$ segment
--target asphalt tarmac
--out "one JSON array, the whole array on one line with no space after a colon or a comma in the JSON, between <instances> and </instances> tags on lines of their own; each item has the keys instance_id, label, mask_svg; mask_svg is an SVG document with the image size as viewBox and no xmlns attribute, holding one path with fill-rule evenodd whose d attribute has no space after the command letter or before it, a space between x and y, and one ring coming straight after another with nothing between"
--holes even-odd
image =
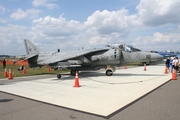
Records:
<instances>
[{"instance_id":1,"label":"asphalt tarmac","mask_svg":"<svg viewBox=\"0 0 180 120\"><path fill-rule=\"evenodd\" d=\"M0 120L93 120L91 119L98 120L180 120L180 114L179 116L180 106L180 92L179 94L180 88L180 78L178 75L177 80L171 80L167 82L151 92L132 103L122 109L121 109L106 117L104 117L92 114L82 112L70 109L44 103L21 97L5 93L0 91ZM1 85L10 81L1 80L0 85ZM15 81L27 80L31 80L30 78L26 79L24 78L19 80L15 79ZM37 79L45 76L38 76ZM50 75L46 76L47 78ZM62 91L65 92L67 91Z\"/></svg>"}]
</instances>

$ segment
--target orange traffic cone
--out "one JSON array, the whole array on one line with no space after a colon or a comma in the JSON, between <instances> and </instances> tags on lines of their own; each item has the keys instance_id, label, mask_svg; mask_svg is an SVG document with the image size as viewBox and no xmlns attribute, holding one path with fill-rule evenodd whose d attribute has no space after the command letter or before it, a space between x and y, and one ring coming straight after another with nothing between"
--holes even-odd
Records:
<instances>
[{"instance_id":1,"label":"orange traffic cone","mask_svg":"<svg viewBox=\"0 0 180 120\"><path fill-rule=\"evenodd\" d=\"M24 66L23 72L22 70L23 74L26 74L26 70Z\"/></svg>"},{"instance_id":2,"label":"orange traffic cone","mask_svg":"<svg viewBox=\"0 0 180 120\"><path fill-rule=\"evenodd\" d=\"M9 74L8 79L10 79L8 80L13 79L12 73L12 69L9 69Z\"/></svg>"},{"instance_id":3,"label":"orange traffic cone","mask_svg":"<svg viewBox=\"0 0 180 120\"><path fill-rule=\"evenodd\" d=\"M127 69L127 66L125 64L124 69Z\"/></svg>"},{"instance_id":4,"label":"orange traffic cone","mask_svg":"<svg viewBox=\"0 0 180 120\"><path fill-rule=\"evenodd\" d=\"M72 87L80 87L79 82L78 75L78 71L76 71L75 82L74 86Z\"/></svg>"},{"instance_id":5,"label":"orange traffic cone","mask_svg":"<svg viewBox=\"0 0 180 120\"><path fill-rule=\"evenodd\" d=\"M7 77L8 76L6 68L4 70L4 77Z\"/></svg>"},{"instance_id":6,"label":"orange traffic cone","mask_svg":"<svg viewBox=\"0 0 180 120\"><path fill-rule=\"evenodd\" d=\"M168 68L166 66L164 74L168 74Z\"/></svg>"},{"instance_id":7,"label":"orange traffic cone","mask_svg":"<svg viewBox=\"0 0 180 120\"><path fill-rule=\"evenodd\" d=\"M144 64L144 71L146 71L146 64Z\"/></svg>"},{"instance_id":8,"label":"orange traffic cone","mask_svg":"<svg viewBox=\"0 0 180 120\"><path fill-rule=\"evenodd\" d=\"M172 78L171 80L177 80L176 75L176 70L173 69Z\"/></svg>"},{"instance_id":9,"label":"orange traffic cone","mask_svg":"<svg viewBox=\"0 0 180 120\"><path fill-rule=\"evenodd\" d=\"M48 72L50 72L50 67L48 67Z\"/></svg>"}]
</instances>

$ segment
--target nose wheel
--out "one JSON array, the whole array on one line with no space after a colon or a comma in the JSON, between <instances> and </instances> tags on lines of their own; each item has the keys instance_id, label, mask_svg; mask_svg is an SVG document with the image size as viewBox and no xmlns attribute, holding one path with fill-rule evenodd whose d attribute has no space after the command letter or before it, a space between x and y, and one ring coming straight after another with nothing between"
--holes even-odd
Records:
<instances>
[{"instance_id":1,"label":"nose wheel","mask_svg":"<svg viewBox=\"0 0 180 120\"><path fill-rule=\"evenodd\" d=\"M112 76L113 74L116 70L117 69L113 66L110 67L112 68L107 69L105 74L108 76Z\"/></svg>"},{"instance_id":2,"label":"nose wheel","mask_svg":"<svg viewBox=\"0 0 180 120\"><path fill-rule=\"evenodd\" d=\"M111 69L107 69L109 70L106 70L106 75L108 76L112 76L113 75L113 71Z\"/></svg>"}]
</instances>

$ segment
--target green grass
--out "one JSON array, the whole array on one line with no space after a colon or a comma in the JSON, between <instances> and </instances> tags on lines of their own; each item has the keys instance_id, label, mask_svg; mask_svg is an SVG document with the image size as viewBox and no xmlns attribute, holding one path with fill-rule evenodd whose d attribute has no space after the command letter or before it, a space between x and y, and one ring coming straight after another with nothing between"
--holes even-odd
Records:
<instances>
[{"instance_id":1,"label":"green grass","mask_svg":"<svg viewBox=\"0 0 180 120\"><path fill-rule=\"evenodd\" d=\"M49 67L45 66L41 68L31 68L27 66L25 66L26 68L26 74L22 74L24 73L18 71L17 69L19 68L19 65L14 65L16 66L11 65L7 65L6 68L8 72L10 68L11 70L12 68L12 71L13 75L12 73L14 79L14 77L30 76L36 75L51 74L56 74L60 72L58 71L51 70L50 72L48 72L48 68ZM3 65L0 65L0 79L2 78L6 78L8 77L4 77L4 72ZM65 70L61 71L61 73L65 72L69 72L69 70Z\"/></svg>"},{"instance_id":2,"label":"green grass","mask_svg":"<svg viewBox=\"0 0 180 120\"><path fill-rule=\"evenodd\" d=\"M138 62L134 62L136 63L129 63L126 65L131 66L142 66L142 63Z\"/></svg>"},{"instance_id":3,"label":"green grass","mask_svg":"<svg viewBox=\"0 0 180 120\"><path fill-rule=\"evenodd\" d=\"M51 74L56 74L60 72L58 71L51 70L49 73L47 69L49 68L46 66L45 66L41 68L29 68L28 66L24 66L26 67L26 74L22 74L24 73L18 71L17 69L19 68L19 65L7 65L6 68L8 72L10 68L11 70L12 68L13 78L15 77L30 76L36 75ZM6 78L8 77L4 77L4 71L2 63L0 66L0 79L2 78ZM143 64L139 63L130 63L132 64L127 64L127 66L140 66ZM68 72L70 71L68 70L64 70L60 71L61 73Z\"/></svg>"}]
</instances>

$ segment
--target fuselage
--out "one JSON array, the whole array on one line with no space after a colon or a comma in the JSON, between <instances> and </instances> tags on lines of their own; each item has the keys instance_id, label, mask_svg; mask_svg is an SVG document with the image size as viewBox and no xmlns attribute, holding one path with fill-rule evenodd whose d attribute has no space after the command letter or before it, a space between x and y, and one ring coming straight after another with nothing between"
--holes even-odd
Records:
<instances>
[{"instance_id":1,"label":"fuselage","mask_svg":"<svg viewBox=\"0 0 180 120\"><path fill-rule=\"evenodd\" d=\"M110 49L105 52L98 52L94 54L89 54L77 57L76 57L59 62L53 63L51 64L50 62L49 66L60 67L61 67L59 63L68 63L69 67L72 65L77 64L77 62L79 62L81 66L98 65L119 65L128 63L139 62L150 62L157 61L162 59L162 56L157 53L145 52L139 51L131 52L127 52L120 49ZM63 56L69 54L76 54L77 52L78 51L72 51L70 52L65 52L49 54L40 54L38 55L37 64L42 65L38 63L40 63L45 60L48 59L49 59L54 56ZM78 52L82 52L84 50L79 50ZM74 63L72 61L78 61Z\"/></svg>"}]
</instances>

